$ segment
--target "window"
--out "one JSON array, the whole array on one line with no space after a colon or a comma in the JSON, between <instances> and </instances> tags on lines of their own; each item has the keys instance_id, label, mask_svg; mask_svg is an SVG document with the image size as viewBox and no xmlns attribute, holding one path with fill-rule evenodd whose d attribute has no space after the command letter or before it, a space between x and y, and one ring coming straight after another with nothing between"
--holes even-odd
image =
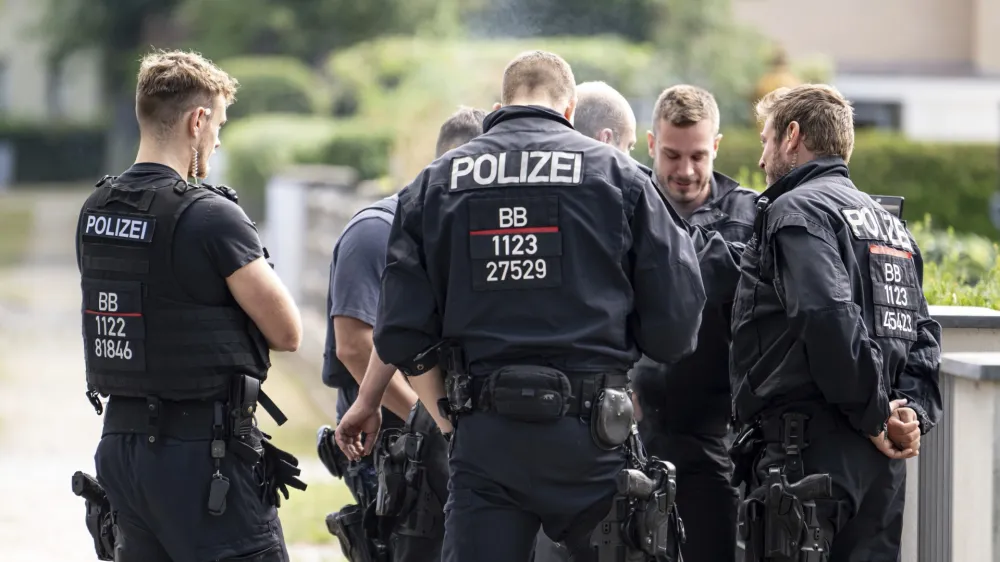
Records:
<instances>
[{"instance_id":1,"label":"window","mask_svg":"<svg viewBox=\"0 0 1000 562\"><path fill-rule=\"evenodd\" d=\"M878 129L894 131L899 131L901 127L901 104L897 102L863 101L852 102L855 114L855 129Z\"/></svg>"}]
</instances>

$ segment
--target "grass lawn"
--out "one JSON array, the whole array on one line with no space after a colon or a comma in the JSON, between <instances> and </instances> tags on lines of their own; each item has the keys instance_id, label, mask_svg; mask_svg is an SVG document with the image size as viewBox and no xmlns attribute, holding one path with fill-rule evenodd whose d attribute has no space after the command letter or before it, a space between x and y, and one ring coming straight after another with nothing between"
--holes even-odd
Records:
<instances>
[{"instance_id":1,"label":"grass lawn","mask_svg":"<svg viewBox=\"0 0 1000 562\"><path fill-rule=\"evenodd\" d=\"M326 530L325 521L326 515L354 502L349 491L342 481L328 474L319 462L316 450L315 438L318 427L325 424L335 425L335 420L326 420L309 399L305 390L290 370L292 362L284 361L275 353L272 357L273 366L263 387L267 393L288 417L288 421L280 427L258 407L258 422L261 429L270 435L277 446L295 455L302 465L318 466L320 471L312 470L304 479L309 488L304 492L290 488L289 500L283 497L279 512L287 543L336 544L337 540ZM329 400L336 400L336 394L331 389Z\"/></svg>"},{"instance_id":2,"label":"grass lawn","mask_svg":"<svg viewBox=\"0 0 1000 562\"><path fill-rule=\"evenodd\" d=\"M12 265L23 259L28 247L28 243L33 221L33 209L31 203L21 198L16 198L0 196L0 267Z\"/></svg>"},{"instance_id":3,"label":"grass lawn","mask_svg":"<svg viewBox=\"0 0 1000 562\"><path fill-rule=\"evenodd\" d=\"M331 477L319 482L307 482L308 487L305 493L291 489L288 501L282 496L279 514L287 544L338 544L337 539L326 530L325 519L328 513L339 511L341 507L355 503L345 484Z\"/></svg>"}]
</instances>

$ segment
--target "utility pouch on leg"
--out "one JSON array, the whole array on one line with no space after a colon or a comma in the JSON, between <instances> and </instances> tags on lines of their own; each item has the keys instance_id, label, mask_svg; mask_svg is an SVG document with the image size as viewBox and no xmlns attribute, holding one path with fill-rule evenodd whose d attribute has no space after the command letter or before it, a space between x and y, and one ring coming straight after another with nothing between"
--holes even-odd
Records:
<instances>
[{"instance_id":1,"label":"utility pouch on leg","mask_svg":"<svg viewBox=\"0 0 1000 562\"><path fill-rule=\"evenodd\" d=\"M593 402L590 420L590 427L593 440L598 447L605 450L613 450L623 445L630 435L630 431L633 423L634 406L626 390L615 388L604 388L599 391Z\"/></svg>"},{"instance_id":2,"label":"utility pouch on leg","mask_svg":"<svg viewBox=\"0 0 1000 562\"><path fill-rule=\"evenodd\" d=\"M365 527L365 512L359 505L345 506L341 511L329 514L326 519L327 530L339 539L343 556L350 562L388 562L390 558L387 547L379 541L369 539Z\"/></svg>"},{"instance_id":3,"label":"utility pouch on leg","mask_svg":"<svg viewBox=\"0 0 1000 562\"><path fill-rule=\"evenodd\" d=\"M565 374L558 370L539 366L507 366L499 369L490 375L480 397L480 404L488 404L494 411L503 416L514 420L534 423L555 421L563 417L569 409L569 402L572 398L572 389L569 380Z\"/></svg>"}]
</instances>

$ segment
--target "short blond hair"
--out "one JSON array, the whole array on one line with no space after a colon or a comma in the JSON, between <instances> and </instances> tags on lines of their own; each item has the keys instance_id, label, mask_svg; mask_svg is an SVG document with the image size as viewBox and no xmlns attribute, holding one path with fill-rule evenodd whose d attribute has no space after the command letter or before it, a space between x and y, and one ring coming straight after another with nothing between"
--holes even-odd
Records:
<instances>
[{"instance_id":1,"label":"short blond hair","mask_svg":"<svg viewBox=\"0 0 1000 562\"><path fill-rule=\"evenodd\" d=\"M233 103L239 82L199 53L176 51L157 51L148 54L141 60L136 89L136 115L140 125L151 127L154 134L162 135L169 131L183 114L198 106L211 106L218 95L223 96L227 106Z\"/></svg>"},{"instance_id":2,"label":"short blond hair","mask_svg":"<svg viewBox=\"0 0 1000 562\"><path fill-rule=\"evenodd\" d=\"M501 92L501 105L511 105L518 95L542 94L555 103L566 103L575 98L576 81L570 66L566 61L557 55L546 51L535 50L521 53L506 66L503 76Z\"/></svg>"},{"instance_id":3,"label":"short blond hair","mask_svg":"<svg viewBox=\"0 0 1000 562\"><path fill-rule=\"evenodd\" d=\"M652 119L654 129L662 119L673 125L679 127L687 127L708 119L712 124L713 133L718 133L720 126L720 112L716 101L713 95L705 89L690 85L682 84L669 87L661 93L655 104Z\"/></svg>"},{"instance_id":4,"label":"short blond hair","mask_svg":"<svg viewBox=\"0 0 1000 562\"><path fill-rule=\"evenodd\" d=\"M757 102L755 110L758 122L763 123L771 117L776 141L781 142L788 127L793 121L798 123L806 148L818 156L839 156L848 162L853 151L855 138L853 108L850 102L834 87L824 84L803 84L793 88L783 87L770 92Z\"/></svg>"}]
</instances>

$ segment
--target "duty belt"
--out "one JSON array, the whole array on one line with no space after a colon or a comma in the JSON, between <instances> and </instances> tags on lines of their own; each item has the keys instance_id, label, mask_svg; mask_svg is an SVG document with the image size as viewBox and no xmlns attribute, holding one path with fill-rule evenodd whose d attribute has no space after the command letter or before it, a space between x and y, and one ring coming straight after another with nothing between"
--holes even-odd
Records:
<instances>
[{"instance_id":1,"label":"duty belt","mask_svg":"<svg viewBox=\"0 0 1000 562\"><path fill-rule=\"evenodd\" d=\"M149 444L155 444L161 435L187 440L216 439L218 431L217 409L222 405L227 412L223 423L229 424L234 436L247 436L252 425L251 419L258 404L272 417L279 426L287 421L286 416L260 388L260 381L251 377L241 376L234 379L234 387L229 397L216 400L195 400L171 401L152 396L141 398L114 396L108 401L102 435L127 433L147 435Z\"/></svg>"},{"instance_id":2,"label":"duty belt","mask_svg":"<svg viewBox=\"0 0 1000 562\"><path fill-rule=\"evenodd\" d=\"M624 388L628 386L628 374L572 374L566 373L570 383L574 399L569 404L569 408L565 416L579 416L585 418L590 416L594 399L600 390L604 388ZM478 410L486 409L479 401L489 376L471 376L472 404L473 409Z\"/></svg>"}]
</instances>

